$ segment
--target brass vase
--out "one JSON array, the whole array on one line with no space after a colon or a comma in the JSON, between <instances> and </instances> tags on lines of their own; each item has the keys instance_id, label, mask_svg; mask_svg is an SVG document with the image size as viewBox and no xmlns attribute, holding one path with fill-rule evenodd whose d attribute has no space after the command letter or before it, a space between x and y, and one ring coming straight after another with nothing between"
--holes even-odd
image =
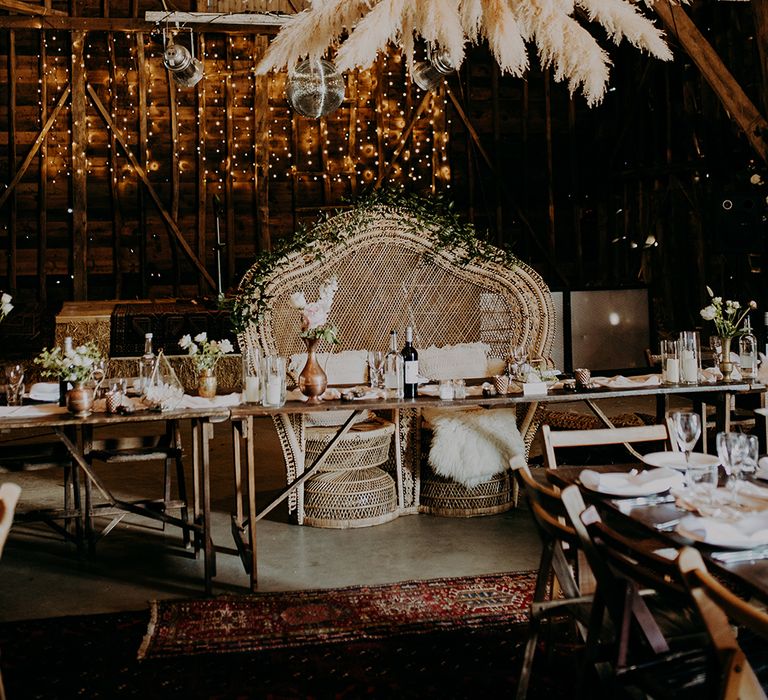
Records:
<instances>
[{"instance_id":1,"label":"brass vase","mask_svg":"<svg viewBox=\"0 0 768 700\"><path fill-rule=\"evenodd\" d=\"M307 360L304 368L299 376L299 389L304 395L308 397L308 401L313 403L320 402L320 398L327 388L327 375L318 362L315 352L315 348L320 339L317 338L303 338L307 349Z\"/></svg>"},{"instance_id":2,"label":"brass vase","mask_svg":"<svg viewBox=\"0 0 768 700\"><path fill-rule=\"evenodd\" d=\"M77 417L83 418L90 415L92 411L94 402L94 390L90 387L86 387L84 382L78 382L73 385L73 388L67 391L66 396L66 408Z\"/></svg>"},{"instance_id":3,"label":"brass vase","mask_svg":"<svg viewBox=\"0 0 768 700\"><path fill-rule=\"evenodd\" d=\"M217 378L213 369L205 369L200 371L198 379L198 396L210 399L216 397L217 387Z\"/></svg>"},{"instance_id":4,"label":"brass vase","mask_svg":"<svg viewBox=\"0 0 768 700\"><path fill-rule=\"evenodd\" d=\"M731 343L732 338L728 337L721 337L722 353L722 358L720 364L720 369L723 376L722 381L726 383L733 382L732 375L734 364L730 361Z\"/></svg>"}]
</instances>

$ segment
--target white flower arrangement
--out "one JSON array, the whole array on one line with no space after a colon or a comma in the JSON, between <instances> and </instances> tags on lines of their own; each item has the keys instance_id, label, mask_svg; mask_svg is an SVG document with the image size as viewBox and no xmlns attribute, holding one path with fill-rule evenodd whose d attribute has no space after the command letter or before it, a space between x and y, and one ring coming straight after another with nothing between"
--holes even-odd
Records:
<instances>
[{"instance_id":1,"label":"white flower arrangement","mask_svg":"<svg viewBox=\"0 0 768 700\"><path fill-rule=\"evenodd\" d=\"M89 341L66 352L59 347L51 349L45 349L34 359L34 363L42 367L42 376L77 383L89 381L92 377L97 364L105 358L94 341Z\"/></svg>"},{"instance_id":2,"label":"white flower arrangement","mask_svg":"<svg viewBox=\"0 0 768 700\"><path fill-rule=\"evenodd\" d=\"M749 312L757 308L755 300L750 301L743 310L739 302L730 300L723 301L722 297L715 296L713 290L707 286L707 291L711 299L711 303L700 311L701 317L706 321L713 321L719 336L723 338L732 338L743 334L742 323Z\"/></svg>"},{"instance_id":3,"label":"white flower arrangement","mask_svg":"<svg viewBox=\"0 0 768 700\"><path fill-rule=\"evenodd\" d=\"M307 302L306 297L303 291L299 291L292 294L289 301L292 306L302 312L301 336L307 338L320 338L332 345L338 344L338 330L336 326L328 324L328 318L335 294L338 289L338 279L334 276L325 281L320 287L318 299L313 302Z\"/></svg>"},{"instance_id":4,"label":"white flower arrangement","mask_svg":"<svg viewBox=\"0 0 768 700\"><path fill-rule=\"evenodd\" d=\"M13 297L9 294L4 292L0 296L0 322L12 311L14 307L11 302Z\"/></svg>"},{"instance_id":5,"label":"white flower arrangement","mask_svg":"<svg viewBox=\"0 0 768 700\"><path fill-rule=\"evenodd\" d=\"M205 370L213 370L221 357L225 354L231 353L235 350L232 344L228 339L218 340L208 340L206 332L201 332L192 339L189 334L183 336L178 343L182 349L186 349L197 371L201 372Z\"/></svg>"}]
</instances>

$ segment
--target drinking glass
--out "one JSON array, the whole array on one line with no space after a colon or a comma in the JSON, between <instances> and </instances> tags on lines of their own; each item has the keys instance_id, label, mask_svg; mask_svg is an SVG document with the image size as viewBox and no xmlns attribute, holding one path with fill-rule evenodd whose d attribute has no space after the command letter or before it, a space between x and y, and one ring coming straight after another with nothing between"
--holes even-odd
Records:
<instances>
[{"instance_id":1,"label":"drinking glass","mask_svg":"<svg viewBox=\"0 0 768 700\"><path fill-rule=\"evenodd\" d=\"M95 363L93 368L92 375L95 385L94 394L95 398L100 398L101 388L107 373L108 360L106 358L102 358Z\"/></svg>"},{"instance_id":2,"label":"drinking glass","mask_svg":"<svg viewBox=\"0 0 768 700\"><path fill-rule=\"evenodd\" d=\"M662 383L666 385L677 385L680 380L679 346L677 341L669 340L662 340L660 345L662 368Z\"/></svg>"},{"instance_id":3,"label":"drinking glass","mask_svg":"<svg viewBox=\"0 0 768 700\"><path fill-rule=\"evenodd\" d=\"M744 437L746 441L745 454L745 458L742 467L742 473L752 473L756 471L758 467L759 451L759 443L757 435L745 434Z\"/></svg>"},{"instance_id":4,"label":"drinking glass","mask_svg":"<svg viewBox=\"0 0 768 700\"><path fill-rule=\"evenodd\" d=\"M9 406L16 406L21 405L24 388L23 382L24 376L24 367L19 364L6 366L5 371L7 387L7 402Z\"/></svg>"},{"instance_id":5,"label":"drinking glass","mask_svg":"<svg viewBox=\"0 0 768 700\"><path fill-rule=\"evenodd\" d=\"M522 344L512 346L511 351L511 372L513 377L517 378L521 378L523 373L524 367L528 359L528 349L526 345Z\"/></svg>"},{"instance_id":6,"label":"drinking glass","mask_svg":"<svg viewBox=\"0 0 768 700\"><path fill-rule=\"evenodd\" d=\"M698 331L684 331L680 333L679 345L680 361L680 383L693 385L698 383L698 374L700 366L700 343Z\"/></svg>"},{"instance_id":7,"label":"drinking glass","mask_svg":"<svg viewBox=\"0 0 768 700\"><path fill-rule=\"evenodd\" d=\"M384 369L385 353L380 351L369 351L368 354L369 378L369 385L373 388L382 388L384 385Z\"/></svg>"},{"instance_id":8,"label":"drinking glass","mask_svg":"<svg viewBox=\"0 0 768 700\"><path fill-rule=\"evenodd\" d=\"M697 413L684 411L678 411L671 414L675 430L675 435L679 448L685 453L686 469L690 458L690 454L701 434L701 421L700 417Z\"/></svg>"},{"instance_id":9,"label":"drinking glass","mask_svg":"<svg viewBox=\"0 0 768 700\"><path fill-rule=\"evenodd\" d=\"M715 490L718 482L718 468L715 464L714 466L688 466L685 477L687 486L691 488L695 496L703 500L705 504L710 505L713 503Z\"/></svg>"},{"instance_id":10,"label":"drinking glass","mask_svg":"<svg viewBox=\"0 0 768 700\"><path fill-rule=\"evenodd\" d=\"M717 433L716 442L718 455L728 477L727 484L735 499L739 481L742 477L743 466L749 452L749 443L746 436L740 433L728 432Z\"/></svg>"},{"instance_id":11,"label":"drinking glass","mask_svg":"<svg viewBox=\"0 0 768 700\"><path fill-rule=\"evenodd\" d=\"M709 346L712 353L714 365L715 367L719 367L723 360L722 338L717 335L711 335L709 338Z\"/></svg>"}]
</instances>

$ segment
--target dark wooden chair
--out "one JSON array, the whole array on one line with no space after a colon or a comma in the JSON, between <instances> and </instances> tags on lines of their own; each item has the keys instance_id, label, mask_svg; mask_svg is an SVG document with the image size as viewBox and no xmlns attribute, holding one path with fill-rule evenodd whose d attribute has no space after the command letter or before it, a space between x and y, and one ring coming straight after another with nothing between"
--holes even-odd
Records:
<instances>
[{"instance_id":1,"label":"dark wooden chair","mask_svg":"<svg viewBox=\"0 0 768 700\"><path fill-rule=\"evenodd\" d=\"M0 555L1 555L8 537L14 517L15 509L21 493L21 489L17 484L11 483L4 483L0 488ZM1 672L0 675L0 700L5 700L5 692Z\"/></svg>"},{"instance_id":2,"label":"dark wooden chair","mask_svg":"<svg viewBox=\"0 0 768 700\"><path fill-rule=\"evenodd\" d=\"M542 543L542 550L535 589L529 613L530 617L526 647L516 694L517 700L523 700L527 694L533 662L542 621L552 615L570 614L575 621L579 635L585 639L592 599L592 595L582 595L575 571L577 566L578 535L571 525L560 497L559 489L542 484L534 476L527 465L515 471L518 482L525 494Z\"/></svg>"}]
</instances>

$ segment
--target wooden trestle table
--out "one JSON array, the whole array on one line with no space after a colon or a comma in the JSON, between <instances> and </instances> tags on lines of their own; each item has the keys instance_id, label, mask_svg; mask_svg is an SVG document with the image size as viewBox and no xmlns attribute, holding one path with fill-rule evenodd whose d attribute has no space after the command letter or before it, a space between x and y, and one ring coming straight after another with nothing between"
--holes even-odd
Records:
<instances>
[{"instance_id":1,"label":"wooden trestle table","mask_svg":"<svg viewBox=\"0 0 768 700\"><path fill-rule=\"evenodd\" d=\"M632 397L655 396L657 405L657 420L662 421L672 396L681 395L691 399L698 410L704 411L707 404L715 404L718 428L727 430L729 426L731 397L740 393L761 393L761 405L765 405L765 385L740 382L681 386L658 386L617 389L598 388L575 392L559 389L535 397L516 394L492 397L472 396L465 399L445 401L435 398L421 396L415 399L379 399L351 401L332 400L313 404L292 400L278 408L249 404L232 407L230 414L234 432L236 511L232 516L232 531L244 568L249 575L251 591L257 590L257 522L288 497L292 490L300 486L321 467L337 444L352 426L356 418L364 411L393 410L397 424L397 412L403 409L439 408L456 409L474 406L497 407L512 407L518 404L530 404L525 420L530 420L537 405L543 403L584 402L607 427L615 427L597 403L605 400ZM340 410L354 411L316 459L268 504L259 511L256 504L257 481L259 472L258 451L254 429L254 418L282 414L305 414L316 412ZM397 468L398 505L402 507L401 471ZM245 460L240 452L244 444ZM398 444L395 453L399 458L400 452ZM637 454L627 445L633 454Z\"/></svg>"}]
</instances>

